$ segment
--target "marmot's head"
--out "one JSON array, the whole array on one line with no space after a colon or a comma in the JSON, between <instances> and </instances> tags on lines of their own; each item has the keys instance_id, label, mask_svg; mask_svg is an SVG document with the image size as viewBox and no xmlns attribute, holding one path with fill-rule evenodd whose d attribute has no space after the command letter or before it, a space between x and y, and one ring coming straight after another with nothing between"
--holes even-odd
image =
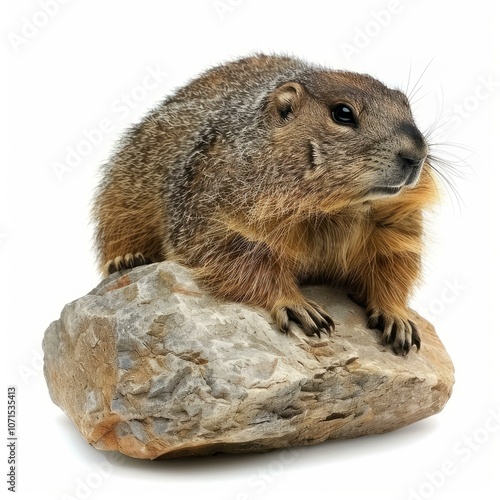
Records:
<instances>
[{"instance_id":1,"label":"marmot's head","mask_svg":"<svg viewBox=\"0 0 500 500\"><path fill-rule=\"evenodd\" d=\"M280 159L275 168L280 170L281 182L287 183L292 190L305 196L309 194L317 197L318 208L333 208L336 204L364 202L397 196L401 193L416 186L428 152L426 141L414 123L408 99L402 92L390 89L372 77L355 73L328 71L316 71L311 73L302 81L291 81L281 85L269 96L265 113L271 127L273 155Z\"/></svg>"}]
</instances>

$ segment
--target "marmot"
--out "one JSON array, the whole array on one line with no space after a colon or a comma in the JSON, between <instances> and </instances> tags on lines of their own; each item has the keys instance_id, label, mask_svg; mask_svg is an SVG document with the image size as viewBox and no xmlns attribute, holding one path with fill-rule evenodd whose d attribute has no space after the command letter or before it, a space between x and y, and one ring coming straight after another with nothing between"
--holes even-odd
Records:
<instances>
[{"instance_id":1,"label":"marmot","mask_svg":"<svg viewBox=\"0 0 500 500\"><path fill-rule=\"evenodd\" d=\"M152 262L172 259L194 269L203 286L217 296L269 309L280 329L287 332L292 321L300 325L307 335L333 332L334 320L317 304L305 299L298 286L305 283L327 283L349 289L355 301L364 305L369 316L368 327L381 329L383 345L390 344L396 354L406 355L414 344L419 350L420 340L416 325L409 318L407 302L420 273L423 235L423 210L434 200L436 192L426 141L414 121L407 96L368 75L332 70L291 57L256 55L212 68L169 97L126 133L103 173L93 207L100 264L105 274Z\"/></svg>"}]
</instances>

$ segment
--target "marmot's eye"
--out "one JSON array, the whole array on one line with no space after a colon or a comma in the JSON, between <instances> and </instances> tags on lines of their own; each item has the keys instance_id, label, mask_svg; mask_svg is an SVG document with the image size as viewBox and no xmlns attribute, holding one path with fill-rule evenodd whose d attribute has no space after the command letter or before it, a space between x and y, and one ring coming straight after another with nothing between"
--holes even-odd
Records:
<instances>
[{"instance_id":1,"label":"marmot's eye","mask_svg":"<svg viewBox=\"0 0 500 500\"><path fill-rule=\"evenodd\" d=\"M350 106L346 104L340 103L333 106L332 111L332 116L334 121L342 125L352 125L356 126L357 123L354 112Z\"/></svg>"}]
</instances>

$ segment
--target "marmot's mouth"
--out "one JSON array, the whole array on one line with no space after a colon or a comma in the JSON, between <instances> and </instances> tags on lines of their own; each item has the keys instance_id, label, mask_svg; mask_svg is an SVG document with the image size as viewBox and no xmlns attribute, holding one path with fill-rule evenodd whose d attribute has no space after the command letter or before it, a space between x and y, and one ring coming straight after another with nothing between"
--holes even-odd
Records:
<instances>
[{"instance_id":1,"label":"marmot's mouth","mask_svg":"<svg viewBox=\"0 0 500 500\"><path fill-rule=\"evenodd\" d=\"M386 186L376 187L371 190L370 194L372 194L378 196L393 196L399 194L404 186L405 185L400 185L402 186L392 187Z\"/></svg>"},{"instance_id":2,"label":"marmot's mouth","mask_svg":"<svg viewBox=\"0 0 500 500\"><path fill-rule=\"evenodd\" d=\"M385 197L397 195L401 192L403 188L408 187L410 188L414 186L418 180L420 173L421 169L420 167L417 169L415 169L409 173L401 184L394 186L377 186L372 189L370 193L376 196L380 196Z\"/></svg>"}]
</instances>

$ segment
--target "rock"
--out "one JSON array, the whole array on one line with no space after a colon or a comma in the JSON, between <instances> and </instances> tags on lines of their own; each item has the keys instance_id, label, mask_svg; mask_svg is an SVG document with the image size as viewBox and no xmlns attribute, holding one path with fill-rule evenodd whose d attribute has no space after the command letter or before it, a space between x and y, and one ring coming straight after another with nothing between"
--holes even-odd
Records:
<instances>
[{"instance_id":1,"label":"rock","mask_svg":"<svg viewBox=\"0 0 500 500\"><path fill-rule=\"evenodd\" d=\"M196 285L189 270L169 261L111 275L87 295L67 305L59 318L48 327L43 342L45 375L52 400L65 411L89 443L101 450L117 450L129 456L149 459L228 452L249 452L316 443L329 439L348 438L391 431L439 412L449 399L454 381L452 363L431 325L416 314L413 319L420 326L423 345L418 354L414 347L407 357L400 357L380 345L380 333L366 328L366 313L342 293L325 286L303 288L305 295L319 303L337 320L337 332L329 338L308 338L297 327L287 336L275 329L267 312L240 304L220 301L205 293Z\"/></svg>"}]
</instances>

